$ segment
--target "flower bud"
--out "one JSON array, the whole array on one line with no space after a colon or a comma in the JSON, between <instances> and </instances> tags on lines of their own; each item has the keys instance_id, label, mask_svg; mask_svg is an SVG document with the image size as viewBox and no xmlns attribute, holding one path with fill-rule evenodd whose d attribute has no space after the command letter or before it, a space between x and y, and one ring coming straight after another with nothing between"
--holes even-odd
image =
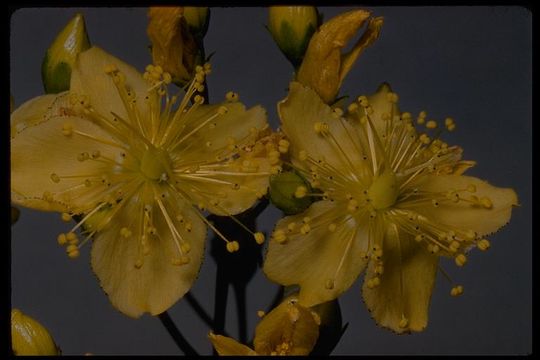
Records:
<instances>
[{"instance_id":1,"label":"flower bud","mask_svg":"<svg viewBox=\"0 0 540 360\"><path fill-rule=\"evenodd\" d=\"M200 39L204 38L208 28L210 16L210 11L208 7L195 7L186 6L184 9L183 16L186 22L191 33L196 37Z\"/></svg>"},{"instance_id":2,"label":"flower bud","mask_svg":"<svg viewBox=\"0 0 540 360\"><path fill-rule=\"evenodd\" d=\"M196 65L200 65L201 59L198 45L193 35L190 31L187 23L183 18L184 8L180 7L150 7L148 13L149 21L147 29L147 33L152 45L152 57L154 65L158 65L172 76L173 82L180 86L184 85L191 80L194 74Z\"/></svg>"},{"instance_id":3,"label":"flower bud","mask_svg":"<svg viewBox=\"0 0 540 360\"><path fill-rule=\"evenodd\" d=\"M295 172L291 171L287 171L271 176L270 179L269 195L270 201L287 215L292 215L302 212L310 206L312 202L310 196L305 196L301 197L297 196L299 188L301 189L305 189L307 193L311 192L311 186L299 175Z\"/></svg>"},{"instance_id":4,"label":"flower bud","mask_svg":"<svg viewBox=\"0 0 540 360\"><path fill-rule=\"evenodd\" d=\"M318 13L316 7L310 6L271 6L269 9L269 19L268 28L274 40L282 52L293 65L296 69L300 65L309 42L318 25Z\"/></svg>"},{"instance_id":5,"label":"flower bud","mask_svg":"<svg viewBox=\"0 0 540 360\"><path fill-rule=\"evenodd\" d=\"M86 29L83 14L77 14L64 28L57 36L47 51L42 63L42 80L44 87L46 93L58 93L69 89L72 68L79 53L90 48L90 43Z\"/></svg>"},{"instance_id":6,"label":"flower bud","mask_svg":"<svg viewBox=\"0 0 540 360\"><path fill-rule=\"evenodd\" d=\"M368 23L367 28L354 46L348 53L342 54L341 51L369 18L370 12L363 10L354 10L339 15L324 23L312 36L297 75L297 81L314 89L325 102L329 104L333 102L337 95L345 77L360 54L377 39L383 23L382 17L372 18Z\"/></svg>"},{"instance_id":7,"label":"flower bud","mask_svg":"<svg viewBox=\"0 0 540 360\"><path fill-rule=\"evenodd\" d=\"M12 347L14 354L18 356L31 355L59 355L60 351L46 328L42 326L39 322L24 314L19 309L12 309L11 314L11 325Z\"/></svg>"}]
</instances>

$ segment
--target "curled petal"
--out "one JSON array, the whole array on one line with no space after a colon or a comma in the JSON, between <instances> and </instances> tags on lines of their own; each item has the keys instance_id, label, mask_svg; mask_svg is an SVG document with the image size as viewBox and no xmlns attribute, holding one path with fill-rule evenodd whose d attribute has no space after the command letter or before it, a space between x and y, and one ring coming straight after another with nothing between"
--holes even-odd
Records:
<instances>
[{"instance_id":1,"label":"curled petal","mask_svg":"<svg viewBox=\"0 0 540 360\"><path fill-rule=\"evenodd\" d=\"M247 346L242 344L231 338L220 335L216 335L210 332L209 338L213 346L217 352L221 356L233 355L246 356L253 356L258 355L256 352Z\"/></svg>"}]
</instances>

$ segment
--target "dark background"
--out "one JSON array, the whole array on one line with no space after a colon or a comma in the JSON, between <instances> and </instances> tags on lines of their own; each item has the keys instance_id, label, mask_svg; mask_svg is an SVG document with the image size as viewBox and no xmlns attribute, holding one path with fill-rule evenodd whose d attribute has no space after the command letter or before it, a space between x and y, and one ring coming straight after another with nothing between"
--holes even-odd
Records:
<instances>
[{"instance_id":1,"label":"dark background","mask_svg":"<svg viewBox=\"0 0 540 360\"><path fill-rule=\"evenodd\" d=\"M391 7L370 7L374 15L386 17L380 38L359 60L345 81L341 94L355 96L373 92L382 81L388 81L399 95L401 109L415 114L426 109L429 118L443 120L447 115L456 118L457 130L444 136L445 141L464 147L464 157L479 162L468 174L482 178L497 186L515 188L521 205L514 209L510 224L491 237L492 247L486 254L474 249L465 268L456 268L451 260L443 260L442 265L455 281L464 285L465 294L457 299L449 295L451 285L439 273L431 304L429 325L423 333L399 336L377 326L370 317L360 297L360 280L340 298L344 320L351 324L333 354L524 354L532 351L532 90L532 14L522 7ZM180 354L178 349L157 319L147 315L135 321L114 310L89 267L89 247L84 247L80 259L70 260L56 243L56 235L68 229L57 214L22 209L20 221L12 227L11 254L11 297L13 306L34 317L48 328L65 354ZM77 11L84 14L90 38L93 43L142 70L150 61L146 31L146 8L30 8L16 11L11 19L10 54L10 90L17 106L43 92L39 68L44 53L56 35ZM212 59L213 73L208 79L212 102L220 101L228 90L235 90L247 106L261 104L267 109L270 123L277 128L276 102L285 97L287 85L292 75L292 68L274 44L265 27L268 11L264 8L212 8L211 24L205 40L207 53L216 52ZM185 300L181 300L168 311L192 345L203 354L211 354L207 325L199 320ZM277 288L259 271L248 287L248 334L252 334L258 319L255 312L268 306ZM216 266L208 255L192 291L209 314L213 308L213 288ZM258 220L260 229L270 231L281 213L270 206ZM226 329L233 337L237 335L234 299L230 296ZM321 8L326 19L351 8Z\"/></svg>"}]
</instances>

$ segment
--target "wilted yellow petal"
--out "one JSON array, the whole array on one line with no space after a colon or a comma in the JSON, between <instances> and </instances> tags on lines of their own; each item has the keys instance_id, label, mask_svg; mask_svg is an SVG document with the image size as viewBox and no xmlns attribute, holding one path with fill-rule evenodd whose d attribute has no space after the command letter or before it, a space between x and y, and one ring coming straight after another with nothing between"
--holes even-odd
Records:
<instances>
[{"instance_id":1,"label":"wilted yellow petal","mask_svg":"<svg viewBox=\"0 0 540 360\"><path fill-rule=\"evenodd\" d=\"M170 73L174 81L184 84L192 78L196 64L198 49L195 41L188 29L186 22L182 19L184 11L182 7L150 7L148 12L149 22L147 29L147 33L152 43L152 53L153 63L162 67L164 71Z\"/></svg>"},{"instance_id":2,"label":"wilted yellow petal","mask_svg":"<svg viewBox=\"0 0 540 360\"><path fill-rule=\"evenodd\" d=\"M429 303L436 276L438 257L429 253L422 247L415 243L413 238L403 231L399 231L396 225L389 223L383 243L381 260L384 265L384 272L380 274L376 272L377 265L376 261L371 261L366 272L362 290L364 301L372 316L379 325L390 329L398 333L413 331L422 331L427 325ZM378 278L378 285L373 287L369 282L372 278Z\"/></svg>"},{"instance_id":3,"label":"wilted yellow petal","mask_svg":"<svg viewBox=\"0 0 540 360\"><path fill-rule=\"evenodd\" d=\"M331 103L337 95L343 79L357 58L363 51L368 46L377 38L382 22L382 18L373 19L370 23L366 32L349 53L342 55L342 50L370 16L370 12L363 10L354 10L339 15L324 23L312 37L297 75L296 80L314 89L326 103Z\"/></svg>"}]
</instances>

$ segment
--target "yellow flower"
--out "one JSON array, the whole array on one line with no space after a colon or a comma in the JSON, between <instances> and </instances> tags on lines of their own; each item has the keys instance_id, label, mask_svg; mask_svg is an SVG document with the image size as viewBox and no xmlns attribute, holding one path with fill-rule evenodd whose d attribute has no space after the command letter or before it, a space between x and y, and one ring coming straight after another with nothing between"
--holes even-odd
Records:
<instances>
[{"instance_id":1,"label":"yellow flower","mask_svg":"<svg viewBox=\"0 0 540 360\"><path fill-rule=\"evenodd\" d=\"M149 21L147 29L147 33L152 43L152 56L154 64L162 67L164 71L170 73L174 82L183 85L189 82L194 74L197 63L198 49L195 39L188 29L186 21L183 19L184 7L150 7L148 13Z\"/></svg>"},{"instance_id":2,"label":"yellow flower","mask_svg":"<svg viewBox=\"0 0 540 360\"><path fill-rule=\"evenodd\" d=\"M255 330L255 337L253 343L254 350L247 346L242 344L231 338L210 333L209 338L219 355L308 355L315 345L319 334L320 317L312 311L300 305L297 301L296 297L289 297L269 313L265 315Z\"/></svg>"},{"instance_id":3,"label":"yellow flower","mask_svg":"<svg viewBox=\"0 0 540 360\"><path fill-rule=\"evenodd\" d=\"M370 12L363 10L354 10L339 15L326 22L315 32L310 41L302 63L298 71L296 80L301 83L314 89L327 104L333 102L338 93L344 79L360 54L378 38L383 22L383 17L371 18L365 31L354 46L348 53L342 54L341 52L351 38L355 36L357 32L370 16Z\"/></svg>"},{"instance_id":4,"label":"yellow flower","mask_svg":"<svg viewBox=\"0 0 540 360\"><path fill-rule=\"evenodd\" d=\"M268 160L258 152L252 151L252 145L268 127L264 109L258 106L248 110L237 101L206 105L202 97L192 95L200 89L210 66L198 67L196 76L183 97L169 95L166 89L172 78L158 66L149 65L144 74L98 48L94 47L80 54L73 70L69 93L37 97L24 104L12 113L11 166L12 201L17 204L41 210L62 212L62 219L68 221L77 214L81 219L69 232L58 236L58 242L66 247L69 257L77 257L80 246L93 238L91 260L93 269L114 306L127 315L137 317L146 311L154 315L165 311L189 290L198 273L203 256L207 225L213 228L197 207L218 215L237 214L247 209L266 192L270 167ZM229 250L237 250L237 242L225 239ZM80 244L76 232L82 225L84 238ZM195 102L190 107L189 99L193 97Z\"/></svg>"},{"instance_id":5,"label":"yellow flower","mask_svg":"<svg viewBox=\"0 0 540 360\"><path fill-rule=\"evenodd\" d=\"M312 89L293 81L288 97L278 105L283 130L290 142L291 165L310 179L312 186L324 193L323 200L314 203L305 212L279 220L272 236L264 265L264 271L271 280L285 285L298 284L301 288L298 301L305 306L312 306L335 298L349 288L367 266L363 289L363 298L372 315L379 324L397 332L420 331L426 327L428 305L437 270L438 256L453 257L458 267L465 264L468 250L475 246L485 251L490 245L484 237L506 224L510 220L512 206L518 204L514 190L494 187L482 180L461 174L474 162L461 160L462 148L448 145L439 139L416 130L410 113L400 112L397 106L397 95L384 83L372 97L360 96L358 101L350 105L346 114L340 109L327 107ZM425 112L417 118L429 129L438 124L425 121ZM449 117L444 123L450 131L456 126Z\"/></svg>"},{"instance_id":6,"label":"yellow flower","mask_svg":"<svg viewBox=\"0 0 540 360\"><path fill-rule=\"evenodd\" d=\"M31 317L24 314L19 309L12 309L11 314L11 329L12 347L14 354L18 356L37 355L59 355L60 352L51 336L45 327Z\"/></svg>"}]
</instances>

